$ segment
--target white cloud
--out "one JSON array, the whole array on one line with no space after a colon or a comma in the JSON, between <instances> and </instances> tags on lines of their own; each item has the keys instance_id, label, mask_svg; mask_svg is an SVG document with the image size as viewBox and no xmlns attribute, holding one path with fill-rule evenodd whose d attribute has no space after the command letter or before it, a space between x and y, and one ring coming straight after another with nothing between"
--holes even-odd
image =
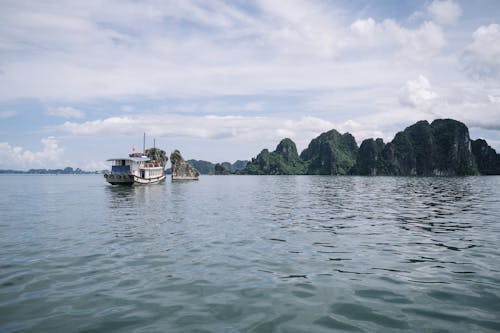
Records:
<instances>
[{"instance_id":1,"label":"white cloud","mask_svg":"<svg viewBox=\"0 0 500 333\"><path fill-rule=\"evenodd\" d=\"M464 70L472 77L478 79L489 79L500 80L500 24L489 24L491 25L479 27L472 35L473 39L472 43L467 46L464 51L461 59Z\"/></svg>"},{"instance_id":2,"label":"white cloud","mask_svg":"<svg viewBox=\"0 0 500 333\"><path fill-rule=\"evenodd\" d=\"M253 141L261 149L267 147L272 148L280 140L286 137L293 139L300 150L306 147L310 141L321 133L332 129L353 134L359 145L363 139L381 137L387 142L393 139L396 132L401 130L417 121L424 119L431 121L438 117L452 116L469 124L472 118L459 117L451 112L452 107L445 109L437 116L423 109L402 107L389 111L385 111L348 119L342 122L334 123L330 121L316 117L304 117L294 120L285 118L269 117L213 116L192 116L154 115L127 117L114 117L81 123L67 122L56 129L77 137L83 137L87 136L112 138L121 136L128 137L133 137L145 131L151 137L168 139L178 142L185 140L199 140L203 142L210 140L217 140L221 142L238 142L242 145L247 145ZM199 151L194 154L202 154L205 152ZM217 146L225 143L216 143Z\"/></svg>"},{"instance_id":3,"label":"white cloud","mask_svg":"<svg viewBox=\"0 0 500 333\"><path fill-rule=\"evenodd\" d=\"M83 100L99 98L113 99L125 96L139 96L151 98L181 96L206 96L234 94L267 94L272 92L318 90L358 82L386 80L387 71L344 70L345 67L369 67L381 61L388 67L401 59L410 63L427 61L438 54L444 44L444 37L440 27L431 22L425 22L414 28L406 28L393 20L376 21L370 18L346 25L342 12L330 4L319 1L288 1L284 4L273 1L257 1L255 11L246 11L236 3L212 2L208 3L186 0L166 4L151 2L66 3L58 6L27 5L21 2L6 6L0 16L6 27L0 31L5 51L2 67L3 75L0 81L0 100L28 97L68 100ZM407 66L392 72L405 72ZM101 13L117 13L105 16Z\"/></svg>"},{"instance_id":4,"label":"white cloud","mask_svg":"<svg viewBox=\"0 0 500 333\"><path fill-rule=\"evenodd\" d=\"M171 113L175 112L180 113L190 113L219 114L223 113L228 114L237 114L249 112L259 112L264 110L264 103L259 101L249 101L241 102L237 101L225 100L223 98L215 99L206 99L198 101L186 101L167 103L163 105L159 108L159 111Z\"/></svg>"},{"instance_id":5,"label":"white cloud","mask_svg":"<svg viewBox=\"0 0 500 333\"><path fill-rule=\"evenodd\" d=\"M417 61L424 61L428 60L437 54L445 44L444 35L440 27L432 22L424 22L415 29L404 28L395 21L390 19L377 22L371 18L357 20L350 25L349 30L350 34L347 35L345 44L348 48L361 49L366 49L379 50L383 55L392 58L390 54L394 54L399 58Z\"/></svg>"},{"instance_id":6,"label":"white cloud","mask_svg":"<svg viewBox=\"0 0 500 333\"><path fill-rule=\"evenodd\" d=\"M481 90L479 90L479 94L462 94L459 96L454 96L453 101L447 100L443 103L438 104L435 108L434 113L444 117L456 119L465 123L469 126L486 130L500 131L500 111L498 103L494 100L490 99L488 95Z\"/></svg>"},{"instance_id":7,"label":"white cloud","mask_svg":"<svg viewBox=\"0 0 500 333\"><path fill-rule=\"evenodd\" d=\"M500 96L488 95L488 98L491 103L496 104L500 104Z\"/></svg>"},{"instance_id":8,"label":"white cloud","mask_svg":"<svg viewBox=\"0 0 500 333\"><path fill-rule=\"evenodd\" d=\"M0 168L6 169L9 168L19 168L23 169L32 168L43 168L52 167L59 163L59 159L63 151L62 147L59 147L58 140L54 137L48 137L41 140L43 147L42 151L34 152L30 151L18 146L13 146L7 142L0 142Z\"/></svg>"},{"instance_id":9,"label":"white cloud","mask_svg":"<svg viewBox=\"0 0 500 333\"><path fill-rule=\"evenodd\" d=\"M334 58L343 46L339 42L342 38L343 32L339 22L340 18L337 11L333 7L328 7L320 2L308 1L298 1L294 0L282 2L280 1L264 0L257 2L263 16L263 20L254 29L261 39L265 41L265 46L269 46L273 52L284 56L305 55L322 58Z\"/></svg>"},{"instance_id":10,"label":"white cloud","mask_svg":"<svg viewBox=\"0 0 500 333\"><path fill-rule=\"evenodd\" d=\"M406 82L404 86L400 89L399 96L399 100L402 105L407 106L414 108L429 109L433 104L436 100L438 96L436 92L434 92L429 81L425 76L421 75L415 80L410 80Z\"/></svg>"},{"instance_id":11,"label":"white cloud","mask_svg":"<svg viewBox=\"0 0 500 333\"><path fill-rule=\"evenodd\" d=\"M449 84L448 89L441 89L439 95L435 90L427 78L421 75L418 79L408 81L400 90L399 102L404 107L400 112L407 112L409 111L418 112L421 119L432 120L438 118L452 118L463 122L468 126L482 129L500 131L500 110L498 107L499 100L496 96L500 93L499 87L494 85L489 86L485 85L480 82L471 83L467 82L454 82Z\"/></svg>"},{"instance_id":12,"label":"white cloud","mask_svg":"<svg viewBox=\"0 0 500 333\"><path fill-rule=\"evenodd\" d=\"M149 137L154 137L158 141L174 143L176 147L182 150L186 148L187 156L217 161L249 158L253 155L252 151L257 152L264 148L274 148L281 139L288 137L295 141L299 150L305 148L313 138L326 131L336 128L335 124L329 121L315 117L302 117L298 119L281 118L275 117L207 116L151 115L129 117L115 117L79 123L75 122L66 122L56 129L77 138L89 137L114 141L124 141L115 139L137 137L138 133L146 132ZM218 147L209 152L209 146ZM80 165L87 165L83 161Z\"/></svg>"},{"instance_id":13,"label":"white cloud","mask_svg":"<svg viewBox=\"0 0 500 333\"><path fill-rule=\"evenodd\" d=\"M13 117L17 115L17 112L12 110L1 110L0 113L0 119L5 119Z\"/></svg>"},{"instance_id":14,"label":"white cloud","mask_svg":"<svg viewBox=\"0 0 500 333\"><path fill-rule=\"evenodd\" d=\"M85 114L82 111L72 107L64 106L66 107L61 107L49 108L46 112L47 115L68 118L83 118Z\"/></svg>"},{"instance_id":15,"label":"white cloud","mask_svg":"<svg viewBox=\"0 0 500 333\"><path fill-rule=\"evenodd\" d=\"M427 8L428 12L432 18L434 20L438 23L444 25L455 24L462 14L462 10L459 4L455 3L453 0L434 0Z\"/></svg>"},{"instance_id":16,"label":"white cloud","mask_svg":"<svg viewBox=\"0 0 500 333\"><path fill-rule=\"evenodd\" d=\"M146 115L130 117L112 117L100 120L89 121L81 123L67 122L61 125L56 129L74 136L103 136L107 137L120 136L133 136L146 131L149 136L159 138L195 139L210 140L237 140L241 142L276 142L285 137L289 137L297 141L300 145L304 144L320 133L335 127L333 123L316 117L304 117L294 120L272 117L213 116Z\"/></svg>"},{"instance_id":17,"label":"white cloud","mask_svg":"<svg viewBox=\"0 0 500 333\"><path fill-rule=\"evenodd\" d=\"M122 115L83 122L84 113L69 106L51 109L52 113L74 119L54 129L77 135L134 135L138 132L197 140L196 147L205 139L234 139L241 143L253 142L260 147L260 140L277 140L287 135L306 142L323 130L334 128L351 131L360 139L372 136L388 137L411 121L446 116L469 120L479 115L484 120L481 126L496 126L498 99L498 80L500 76L498 24L479 27L460 59L462 66L471 77L490 80L470 80L459 70L457 49L461 50L470 33L468 24L456 24L451 31L446 25L456 23L461 14L461 7L454 1L428 1L429 6L414 4L420 12L410 21L381 15L368 6L361 12L353 12L336 2L317 0L257 0L251 3L218 1L176 0L165 2L149 1L93 1L56 3L46 2L15 1L2 3L0 38L2 57L0 72L0 101L10 101L25 97L41 100L49 105L79 105L78 101L90 102L107 115ZM281 101L292 107L272 108ZM222 117L221 114L238 114L246 117ZM457 85L463 86L461 93L453 92ZM467 22L477 22L478 17L469 17ZM266 117L250 117L253 113ZM202 117L198 114L220 115ZM482 86L477 81L489 81Z\"/></svg>"}]
</instances>

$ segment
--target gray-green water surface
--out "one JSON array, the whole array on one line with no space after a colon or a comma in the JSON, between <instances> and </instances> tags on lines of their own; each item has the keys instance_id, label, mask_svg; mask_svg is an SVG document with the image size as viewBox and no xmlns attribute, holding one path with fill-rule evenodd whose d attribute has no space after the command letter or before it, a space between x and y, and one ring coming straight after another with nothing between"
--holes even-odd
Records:
<instances>
[{"instance_id":1,"label":"gray-green water surface","mask_svg":"<svg viewBox=\"0 0 500 333\"><path fill-rule=\"evenodd\" d=\"M204 176L198 181L130 187L112 187L100 176L1 175L0 183L0 332L407 332L494 332L500 329L500 177L428 178L286 176Z\"/></svg>"}]
</instances>

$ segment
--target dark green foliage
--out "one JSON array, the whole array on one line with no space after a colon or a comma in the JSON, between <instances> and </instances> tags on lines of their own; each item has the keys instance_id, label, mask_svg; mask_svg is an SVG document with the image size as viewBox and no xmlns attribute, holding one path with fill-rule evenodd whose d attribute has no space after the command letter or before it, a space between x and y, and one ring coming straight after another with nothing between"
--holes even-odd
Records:
<instances>
[{"instance_id":1,"label":"dark green foliage","mask_svg":"<svg viewBox=\"0 0 500 333\"><path fill-rule=\"evenodd\" d=\"M472 175L477 173L473 155L471 150L468 130L465 125L457 121L449 119L439 119L430 124L426 121L420 121L396 134L395 138L380 151L371 140L365 140L366 144L360 151L354 173L369 175L427 176L438 175Z\"/></svg>"},{"instance_id":2,"label":"dark green foliage","mask_svg":"<svg viewBox=\"0 0 500 333\"><path fill-rule=\"evenodd\" d=\"M348 133L342 135L335 130L331 130L313 139L307 148L302 152L300 156L308 165L307 174L332 175L345 175L349 173L355 164L358 151L357 143L352 135Z\"/></svg>"},{"instance_id":3,"label":"dark green foliage","mask_svg":"<svg viewBox=\"0 0 500 333\"><path fill-rule=\"evenodd\" d=\"M355 167L351 170L350 174L367 175L371 175L373 176L387 173L386 167L383 159L381 155L385 147L385 144L382 139L379 138L375 140L371 138L363 141L359 149Z\"/></svg>"},{"instance_id":4,"label":"dark green foliage","mask_svg":"<svg viewBox=\"0 0 500 333\"><path fill-rule=\"evenodd\" d=\"M416 166L415 168L416 160L411 141L407 133L403 132L398 132L392 142L387 144L383 152L383 157L386 162L388 174L395 175L416 175Z\"/></svg>"},{"instance_id":5,"label":"dark green foliage","mask_svg":"<svg viewBox=\"0 0 500 333\"><path fill-rule=\"evenodd\" d=\"M286 138L279 143L274 152L270 152L266 149L262 150L259 154L248 163L245 168L238 173L242 174L265 175L283 175L304 174L306 169L305 164L298 155L295 143L291 139Z\"/></svg>"},{"instance_id":6,"label":"dark green foliage","mask_svg":"<svg viewBox=\"0 0 500 333\"><path fill-rule=\"evenodd\" d=\"M194 160L192 159L187 161L190 164L200 172L200 174L211 175L215 174L215 167L213 163L207 161L199 160Z\"/></svg>"},{"instance_id":7,"label":"dark green foliage","mask_svg":"<svg viewBox=\"0 0 500 333\"><path fill-rule=\"evenodd\" d=\"M497 154L495 150L489 146L485 140L482 139L472 140L472 151L475 157L476 162L480 173L486 175L500 175L500 154Z\"/></svg>"},{"instance_id":8,"label":"dark green foliage","mask_svg":"<svg viewBox=\"0 0 500 333\"><path fill-rule=\"evenodd\" d=\"M386 144L380 139L368 139L363 141L359 149L353 136L349 133L341 134L334 129L324 133L311 141L307 148L299 156L294 142L289 139L283 139L272 153L265 149L249 162L239 160L232 165L226 162L220 164L216 172L214 165L208 162L212 168L212 173L223 174L229 173L264 175L310 174L325 175L385 175L408 176L437 176L474 175L479 173L486 174L500 174L500 156L483 140L470 141L468 128L463 123L450 119L437 119L430 124L426 121L420 121L408 127L404 131L397 133L392 141ZM203 173L202 167L195 166Z\"/></svg>"},{"instance_id":9,"label":"dark green foliage","mask_svg":"<svg viewBox=\"0 0 500 333\"><path fill-rule=\"evenodd\" d=\"M410 143L411 143L413 156L415 163L413 167L416 175L431 175L433 172L433 159L429 157L433 156L433 135L431 127L427 121L420 121L415 124L407 128L406 132Z\"/></svg>"},{"instance_id":10,"label":"dark green foliage","mask_svg":"<svg viewBox=\"0 0 500 333\"><path fill-rule=\"evenodd\" d=\"M219 163L215 164L214 169L215 175L227 175L231 174L231 169L230 171L231 165L231 164L227 162L223 162L225 163Z\"/></svg>"},{"instance_id":11,"label":"dark green foliage","mask_svg":"<svg viewBox=\"0 0 500 333\"><path fill-rule=\"evenodd\" d=\"M148 156L151 160L155 161L159 161L163 167L165 166L168 160L168 159L167 155L165 151L158 148L150 148L145 151L146 156Z\"/></svg>"},{"instance_id":12,"label":"dark green foliage","mask_svg":"<svg viewBox=\"0 0 500 333\"><path fill-rule=\"evenodd\" d=\"M290 139L289 138L285 138L279 143L274 152L282 156L285 161L293 161L297 159L299 157L298 154L295 143Z\"/></svg>"},{"instance_id":13,"label":"dark green foliage","mask_svg":"<svg viewBox=\"0 0 500 333\"><path fill-rule=\"evenodd\" d=\"M432 129L427 121L420 121L409 127L402 132L398 132L393 140L386 145L380 156L382 166L378 174L385 175L398 175L402 176L415 175L432 175L434 171L433 162L433 140Z\"/></svg>"},{"instance_id":14,"label":"dark green foliage","mask_svg":"<svg viewBox=\"0 0 500 333\"><path fill-rule=\"evenodd\" d=\"M228 162L223 162L221 163L217 163L216 165L217 167L217 164L219 164L226 170L230 172L234 169L232 169L232 164ZM217 173L217 170L216 171Z\"/></svg>"},{"instance_id":15,"label":"dark green foliage","mask_svg":"<svg viewBox=\"0 0 500 333\"><path fill-rule=\"evenodd\" d=\"M217 174L215 168L215 164L211 162L200 160L194 160L192 159L187 161L200 172L200 174L208 175L212 175ZM247 165L248 161L239 160L232 164L228 162L224 162L220 163L221 165L231 173L235 173L243 168Z\"/></svg>"},{"instance_id":16,"label":"dark green foliage","mask_svg":"<svg viewBox=\"0 0 500 333\"><path fill-rule=\"evenodd\" d=\"M238 171L244 169L249 162L246 160L238 160L232 164L232 171Z\"/></svg>"},{"instance_id":17,"label":"dark green foliage","mask_svg":"<svg viewBox=\"0 0 500 333\"><path fill-rule=\"evenodd\" d=\"M478 173L472 152L471 144L468 129L463 123L450 119L437 119L431 123L434 147L433 153L434 171L433 175L472 175Z\"/></svg>"},{"instance_id":18,"label":"dark green foliage","mask_svg":"<svg viewBox=\"0 0 500 333\"><path fill-rule=\"evenodd\" d=\"M395 175L429 175L433 173L432 156L433 145L432 132L428 121L420 121L415 124L407 128L402 132L397 133L392 142L387 145L382 155L386 169L384 174Z\"/></svg>"},{"instance_id":19,"label":"dark green foliage","mask_svg":"<svg viewBox=\"0 0 500 333\"><path fill-rule=\"evenodd\" d=\"M263 175L266 174L270 174L270 154L268 149L263 149L260 153L247 164L245 168L240 171L240 174Z\"/></svg>"}]
</instances>

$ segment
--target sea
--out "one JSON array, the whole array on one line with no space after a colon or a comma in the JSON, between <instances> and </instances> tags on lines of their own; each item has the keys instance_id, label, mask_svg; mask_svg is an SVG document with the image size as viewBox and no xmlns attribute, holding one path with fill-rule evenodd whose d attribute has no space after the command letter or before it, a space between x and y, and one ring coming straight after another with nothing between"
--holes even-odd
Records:
<instances>
[{"instance_id":1,"label":"sea","mask_svg":"<svg viewBox=\"0 0 500 333\"><path fill-rule=\"evenodd\" d=\"M198 182L166 182L154 185L124 187L108 185L102 175L0 175L0 332L384 332L500 332L500 176L456 177L253 176L201 176Z\"/></svg>"}]
</instances>

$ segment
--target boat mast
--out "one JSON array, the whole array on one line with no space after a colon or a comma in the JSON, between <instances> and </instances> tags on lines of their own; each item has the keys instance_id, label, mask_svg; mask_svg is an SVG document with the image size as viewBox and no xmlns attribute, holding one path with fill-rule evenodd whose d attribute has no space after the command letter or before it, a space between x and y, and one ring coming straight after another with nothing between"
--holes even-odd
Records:
<instances>
[{"instance_id":1,"label":"boat mast","mask_svg":"<svg viewBox=\"0 0 500 333\"><path fill-rule=\"evenodd\" d=\"M145 156L145 145L146 135L144 131L143 142L143 153Z\"/></svg>"}]
</instances>

